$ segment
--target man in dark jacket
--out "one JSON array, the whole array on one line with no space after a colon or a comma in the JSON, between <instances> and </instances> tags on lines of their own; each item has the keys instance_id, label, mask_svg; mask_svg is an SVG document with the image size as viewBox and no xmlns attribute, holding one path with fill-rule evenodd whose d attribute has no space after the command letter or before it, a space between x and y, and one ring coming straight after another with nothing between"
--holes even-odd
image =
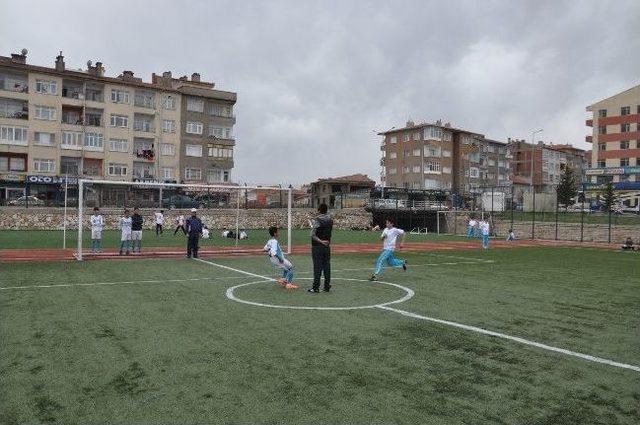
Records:
<instances>
[{"instance_id":1,"label":"man in dark jacket","mask_svg":"<svg viewBox=\"0 0 640 425\"><path fill-rule=\"evenodd\" d=\"M186 229L188 236L187 254L186 257L189 258L198 258L199 240L202 233L203 225L202 221L196 216L197 211L194 207L191 211L191 216L186 222Z\"/></svg>"},{"instance_id":2,"label":"man in dark jacket","mask_svg":"<svg viewBox=\"0 0 640 425\"><path fill-rule=\"evenodd\" d=\"M308 291L312 293L319 293L321 275L324 273L324 285L323 290L328 293L331 287L330 282L330 246L333 224L333 220L327 212L328 208L326 204L321 204L318 209L319 214L314 221L311 234L312 255L314 276L313 285Z\"/></svg>"},{"instance_id":3,"label":"man in dark jacket","mask_svg":"<svg viewBox=\"0 0 640 425\"><path fill-rule=\"evenodd\" d=\"M131 232L132 248L132 252L136 253L136 241L138 248L137 252L141 254L142 232L143 222L144 222L143 218L139 213L139 209L135 206L133 215L131 218Z\"/></svg>"}]
</instances>

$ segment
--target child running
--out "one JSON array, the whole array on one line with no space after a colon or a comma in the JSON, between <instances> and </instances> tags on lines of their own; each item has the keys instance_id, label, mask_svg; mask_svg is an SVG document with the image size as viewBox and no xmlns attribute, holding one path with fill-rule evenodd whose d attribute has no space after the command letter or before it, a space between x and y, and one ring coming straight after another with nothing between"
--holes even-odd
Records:
<instances>
[{"instance_id":1,"label":"child running","mask_svg":"<svg viewBox=\"0 0 640 425\"><path fill-rule=\"evenodd\" d=\"M94 211L93 215L90 218L91 229L92 251L93 253L97 253L101 252L101 244L102 232L104 225L104 219L102 215L100 215L98 207L94 207L93 211Z\"/></svg>"},{"instance_id":2,"label":"child running","mask_svg":"<svg viewBox=\"0 0 640 425\"><path fill-rule=\"evenodd\" d=\"M267 242L263 249L264 251L268 253L272 264L283 271L283 277L277 280L281 285L287 289L296 289L299 287L292 283L293 277L293 266L291 262L284 258L283 254L278 241L278 228L274 226L269 228L269 234L271 237Z\"/></svg>"},{"instance_id":3,"label":"child running","mask_svg":"<svg viewBox=\"0 0 640 425\"><path fill-rule=\"evenodd\" d=\"M375 270L369 280L375 282L381 273L385 262L391 267L402 267L406 272L407 266L406 267L407 261L405 260L395 259L394 252L396 248L396 241L398 236L402 236L399 246L399 248L402 248L404 242L405 236L404 230L395 227L394 219L390 218L386 220L386 226L380 238L383 242L383 249L376 262Z\"/></svg>"},{"instance_id":4,"label":"child running","mask_svg":"<svg viewBox=\"0 0 640 425\"><path fill-rule=\"evenodd\" d=\"M132 224L132 220L128 209L124 209L124 216L120 220L118 226L121 231L121 243L119 253L119 255L123 255L123 250L126 250L126 255L130 255L132 230L131 231Z\"/></svg>"},{"instance_id":5,"label":"child running","mask_svg":"<svg viewBox=\"0 0 640 425\"><path fill-rule=\"evenodd\" d=\"M488 222L486 220L482 219L479 224L480 234L481 232L482 244L482 248L484 249L488 249L489 241L490 230L490 226Z\"/></svg>"}]
</instances>

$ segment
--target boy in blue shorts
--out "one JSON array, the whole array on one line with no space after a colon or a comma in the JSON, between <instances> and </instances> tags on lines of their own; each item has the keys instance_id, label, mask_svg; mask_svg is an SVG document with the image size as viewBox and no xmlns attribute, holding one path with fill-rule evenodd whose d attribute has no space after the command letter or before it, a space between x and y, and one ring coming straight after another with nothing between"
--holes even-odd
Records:
<instances>
[{"instance_id":1,"label":"boy in blue shorts","mask_svg":"<svg viewBox=\"0 0 640 425\"><path fill-rule=\"evenodd\" d=\"M276 267L282 270L283 274L282 278L278 279L278 283L287 289L296 289L299 287L292 283L293 277L293 264L284 257L278 241L278 228L274 226L269 228L269 234L271 237L267 242L263 249L269 255L271 263Z\"/></svg>"},{"instance_id":2,"label":"boy in blue shorts","mask_svg":"<svg viewBox=\"0 0 640 425\"><path fill-rule=\"evenodd\" d=\"M395 258L396 241L398 236L402 236L399 246L399 248L402 248L404 242L405 236L404 230L395 227L394 220L390 218L386 220L386 226L380 238L383 242L383 249L376 262L374 273L372 275L369 280L374 282L382 272L383 267L385 263L391 267L402 267L406 272L407 266L407 261Z\"/></svg>"}]
</instances>

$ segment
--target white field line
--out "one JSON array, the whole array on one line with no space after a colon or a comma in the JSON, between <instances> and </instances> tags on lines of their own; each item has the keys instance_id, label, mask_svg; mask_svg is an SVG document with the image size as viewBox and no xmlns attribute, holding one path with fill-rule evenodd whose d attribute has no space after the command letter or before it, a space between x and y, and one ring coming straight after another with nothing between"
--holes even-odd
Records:
<instances>
[{"instance_id":1,"label":"white field line","mask_svg":"<svg viewBox=\"0 0 640 425\"><path fill-rule=\"evenodd\" d=\"M107 282L85 283L58 284L46 285L28 285L22 286L0 287L0 290L10 290L33 289L67 287L97 286L110 285L133 284L158 283L168 283L189 282L210 280L233 279L240 279L243 277L210 277L206 278L175 279L161 280L149 280L127 281Z\"/></svg>"},{"instance_id":2,"label":"white field line","mask_svg":"<svg viewBox=\"0 0 640 425\"><path fill-rule=\"evenodd\" d=\"M233 271L239 273L249 276L255 277L267 280L268 281L276 281L276 279L256 274L242 270L234 268L220 264L215 263L198 258L194 258L194 260L211 265L217 267L227 270Z\"/></svg>"},{"instance_id":3,"label":"white field line","mask_svg":"<svg viewBox=\"0 0 640 425\"><path fill-rule=\"evenodd\" d=\"M486 260L482 262L476 261L445 262L435 263L429 263L413 264L409 263L407 266L409 269L415 267L437 266L444 265L448 266L452 265L471 264L485 264L494 263L494 260ZM332 273L337 272L353 271L372 270L376 267L374 266L363 268L350 268L334 270L331 270ZM313 274L312 270L307 272L298 272L295 274ZM389 268L400 268L403 266L398 266L396 267L386 267Z\"/></svg>"},{"instance_id":4,"label":"white field line","mask_svg":"<svg viewBox=\"0 0 640 425\"><path fill-rule=\"evenodd\" d=\"M423 255L426 255L445 258L449 258L458 260L471 261L475 261L481 263L485 262L488 263L492 263L495 261L481 258L476 258L460 256L451 255L434 253L426 253Z\"/></svg>"},{"instance_id":5,"label":"white field line","mask_svg":"<svg viewBox=\"0 0 640 425\"><path fill-rule=\"evenodd\" d=\"M589 361L640 372L640 366L636 366L586 354L581 353L529 340L522 338L480 328L455 322L425 316L391 307L379 305L377 308L394 312L404 316L454 327L461 329L478 333L512 341L542 349L558 353L583 359Z\"/></svg>"}]
</instances>

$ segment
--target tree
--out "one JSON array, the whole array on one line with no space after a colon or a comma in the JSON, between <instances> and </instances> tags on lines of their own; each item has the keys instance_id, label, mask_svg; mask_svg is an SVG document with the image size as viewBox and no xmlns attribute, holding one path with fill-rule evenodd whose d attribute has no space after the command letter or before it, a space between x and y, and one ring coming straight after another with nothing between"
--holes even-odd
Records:
<instances>
[{"instance_id":1,"label":"tree","mask_svg":"<svg viewBox=\"0 0 640 425\"><path fill-rule=\"evenodd\" d=\"M613 207L616 202L617 197L614 191L612 183L608 182L602 192L603 206L605 212L609 212L612 211Z\"/></svg>"},{"instance_id":2,"label":"tree","mask_svg":"<svg viewBox=\"0 0 640 425\"><path fill-rule=\"evenodd\" d=\"M572 199L577 195L575 175L573 171L569 166L565 166L561 176L560 181L557 187L557 200L559 204L562 204L566 207L572 203Z\"/></svg>"}]
</instances>

